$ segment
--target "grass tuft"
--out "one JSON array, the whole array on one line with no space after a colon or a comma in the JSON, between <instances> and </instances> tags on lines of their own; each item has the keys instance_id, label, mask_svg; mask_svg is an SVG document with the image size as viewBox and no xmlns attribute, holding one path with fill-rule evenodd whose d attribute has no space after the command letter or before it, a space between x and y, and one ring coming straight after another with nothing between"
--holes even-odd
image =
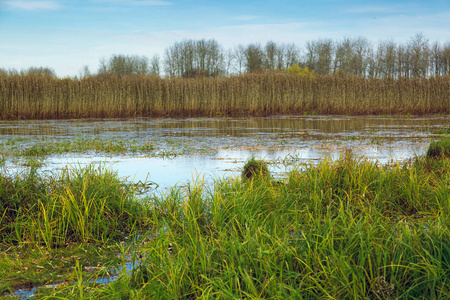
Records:
<instances>
[{"instance_id":1,"label":"grass tuft","mask_svg":"<svg viewBox=\"0 0 450 300\"><path fill-rule=\"evenodd\" d=\"M11 244L30 245L39 245L43 244L51 248L74 242L105 242L111 239L118 239L123 238L138 229L148 226L148 217L145 206L135 199L135 187L118 178L117 173L102 167L96 168L89 166L85 168L66 168L60 173L45 176L38 173L36 168L30 168L27 172L13 176L2 173L0 177L0 208L2 215L0 222L0 236L3 241Z\"/></svg>"},{"instance_id":2,"label":"grass tuft","mask_svg":"<svg viewBox=\"0 0 450 300\"><path fill-rule=\"evenodd\" d=\"M260 159L256 159L253 155L246 163L243 168L242 172L242 176L241 174L243 180L249 180L261 178L265 178L270 177L270 175L267 164L264 160Z\"/></svg>"},{"instance_id":3,"label":"grass tuft","mask_svg":"<svg viewBox=\"0 0 450 300\"><path fill-rule=\"evenodd\" d=\"M447 136L439 140L431 142L426 154L427 158L433 158L437 159L439 158L450 157L450 136Z\"/></svg>"}]
</instances>

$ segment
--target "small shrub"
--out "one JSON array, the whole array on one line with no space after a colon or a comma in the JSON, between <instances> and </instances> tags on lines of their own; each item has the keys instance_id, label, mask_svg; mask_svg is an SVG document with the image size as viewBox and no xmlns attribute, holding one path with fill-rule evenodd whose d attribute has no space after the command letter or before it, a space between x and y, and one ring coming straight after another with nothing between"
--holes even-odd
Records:
<instances>
[{"instance_id":1,"label":"small shrub","mask_svg":"<svg viewBox=\"0 0 450 300\"><path fill-rule=\"evenodd\" d=\"M246 180L250 180L254 178L262 178L269 177L270 175L267 165L268 164L264 161L259 159L254 159L256 158L252 156L247 162L244 166L242 173L242 179Z\"/></svg>"},{"instance_id":2,"label":"small shrub","mask_svg":"<svg viewBox=\"0 0 450 300\"><path fill-rule=\"evenodd\" d=\"M302 68L297 65L298 64L293 64L293 65L285 69L288 74L304 77L313 78L315 77L314 70L309 70L309 68L307 67Z\"/></svg>"}]
</instances>

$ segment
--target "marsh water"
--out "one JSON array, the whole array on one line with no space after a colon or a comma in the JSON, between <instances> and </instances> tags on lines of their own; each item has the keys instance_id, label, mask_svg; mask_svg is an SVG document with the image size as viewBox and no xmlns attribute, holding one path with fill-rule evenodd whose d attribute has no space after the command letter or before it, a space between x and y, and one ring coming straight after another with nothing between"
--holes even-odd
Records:
<instances>
[{"instance_id":1,"label":"marsh water","mask_svg":"<svg viewBox=\"0 0 450 300\"><path fill-rule=\"evenodd\" d=\"M405 160L425 153L430 141L439 137L438 133L450 127L450 116L418 117L359 117L337 116L279 116L277 117L245 118L154 119L140 118L131 119L16 121L0 121L0 159L2 153L21 151L34 145L74 141L85 139L139 145L149 144L153 150L144 152L120 151L114 153L89 150L79 153L51 154L42 159L41 172L57 171L67 166L102 165L116 170L120 176L134 182L149 180L157 184L159 190L176 185L181 186L198 177L208 180L225 176L238 176L246 160L253 155L267 161L274 176L282 176L294 167L305 166L316 163L324 159L337 159L343 151L350 149L354 154L382 163ZM27 167L26 158L4 155L2 172L19 172ZM25 299L33 295L35 288L16 290L14 296ZM116 278L99 279L104 284Z\"/></svg>"},{"instance_id":2,"label":"marsh water","mask_svg":"<svg viewBox=\"0 0 450 300\"><path fill-rule=\"evenodd\" d=\"M99 164L112 168L130 181L149 180L156 183L161 187L183 185L197 176L209 178L238 175L246 160L252 155L270 162L270 170L277 176L282 176L294 166L316 163L322 159L337 159L345 149L350 149L357 155L384 163L401 160L424 154L431 139L436 137L434 133L450 126L450 116L426 117L372 117L326 116L279 116L275 117L241 118L150 119L146 118L123 119L55 120L31 121L0 121L0 143L6 151L9 144L24 149L36 143L47 143L88 139L103 140L138 144L149 143L156 150L149 153L104 153L91 150L83 153L71 153L47 156L42 171L57 170L69 165ZM20 159L6 162L6 169L12 170L21 168Z\"/></svg>"}]
</instances>

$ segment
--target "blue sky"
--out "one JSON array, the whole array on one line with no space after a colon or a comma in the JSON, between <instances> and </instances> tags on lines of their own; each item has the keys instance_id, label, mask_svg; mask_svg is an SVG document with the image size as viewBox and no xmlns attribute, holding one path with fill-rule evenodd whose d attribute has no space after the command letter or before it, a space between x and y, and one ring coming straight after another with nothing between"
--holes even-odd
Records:
<instances>
[{"instance_id":1,"label":"blue sky","mask_svg":"<svg viewBox=\"0 0 450 300\"><path fill-rule=\"evenodd\" d=\"M158 53L162 57L165 48L177 41L188 39L214 38L226 48L255 42L264 43L270 40L302 46L309 40L321 38L330 38L337 40L347 37L364 36L375 44L380 40L392 39L397 42L405 42L413 35L421 32L431 41L450 42L450 0L418 1L411 0L407 1L305 0L256 0L224 0L220 1L192 0L88 0L84 1L66 0L0 0L0 68L24 69L33 66L45 66L53 68L59 76L73 76L78 74L83 65L88 65L92 71L97 71L100 57L108 58L113 54L145 55L149 57Z\"/></svg>"}]
</instances>

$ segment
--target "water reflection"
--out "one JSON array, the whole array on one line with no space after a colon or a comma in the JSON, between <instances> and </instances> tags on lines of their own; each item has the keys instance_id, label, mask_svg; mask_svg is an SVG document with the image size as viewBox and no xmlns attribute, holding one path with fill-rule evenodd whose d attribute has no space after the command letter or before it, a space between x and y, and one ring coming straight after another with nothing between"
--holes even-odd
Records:
<instances>
[{"instance_id":1,"label":"water reflection","mask_svg":"<svg viewBox=\"0 0 450 300\"><path fill-rule=\"evenodd\" d=\"M119 175L134 181L142 181L147 178L161 186L183 185L198 173L211 178L238 174L247 159L253 155L279 164L271 164L272 172L280 176L290 168L285 164L286 158L297 163L313 163L325 158L336 159L345 149L350 148L355 154L385 163L391 160L401 160L423 154L428 146L430 134L436 130L450 125L450 117L405 118L395 117L324 117L283 116L279 117L253 118L155 119L144 118L103 120L0 121L0 142L14 139L29 138L22 142L24 147L43 138L47 141L57 141L78 138L133 140L139 142L150 141L155 144L157 149L168 149L175 152L181 148L191 148L187 156L178 156L170 158L115 155L111 157L94 154L72 154L61 156L51 156L47 158L43 171L57 170L69 164L104 164L118 171ZM17 167L14 163L8 162L8 167ZM204 153L203 149L213 149L214 151Z\"/></svg>"},{"instance_id":2,"label":"water reflection","mask_svg":"<svg viewBox=\"0 0 450 300\"><path fill-rule=\"evenodd\" d=\"M155 135L160 136L229 136L242 137L256 133L297 135L306 133L313 134L323 134L362 133L374 131L385 131L389 133L421 133L449 124L449 117L408 118L392 117L344 117L338 116L334 117L314 116L316 117L289 116L282 117L234 118L165 119L136 118L132 119L98 119L76 120L46 120L24 121L0 121L0 136L47 136L70 137L81 135L110 135L116 137L125 137L142 138Z\"/></svg>"},{"instance_id":3,"label":"water reflection","mask_svg":"<svg viewBox=\"0 0 450 300\"><path fill-rule=\"evenodd\" d=\"M199 176L203 177L206 183L211 182L216 178L227 176L239 176L241 168L252 155L270 162L269 169L275 177L281 177L291 170L293 161L294 165L303 164L314 164L325 158L335 160L347 149L352 149L355 155L362 156L384 163L394 160L402 160L425 153L427 144L396 144L392 147L372 146L362 146L350 148L346 145L327 145L307 147L300 149L289 149L285 150L267 149L237 150L219 149L215 155L207 156L198 155L169 158L119 156L109 157L87 156L68 156L50 157L47 164L41 169L45 172L57 170L69 165L81 166L89 164L101 165L105 167L110 167L118 172L119 176L133 182L149 180L155 182L163 192L167 187L184 186L189 181L195 180Z\"/></svg>"}]
</instances>

